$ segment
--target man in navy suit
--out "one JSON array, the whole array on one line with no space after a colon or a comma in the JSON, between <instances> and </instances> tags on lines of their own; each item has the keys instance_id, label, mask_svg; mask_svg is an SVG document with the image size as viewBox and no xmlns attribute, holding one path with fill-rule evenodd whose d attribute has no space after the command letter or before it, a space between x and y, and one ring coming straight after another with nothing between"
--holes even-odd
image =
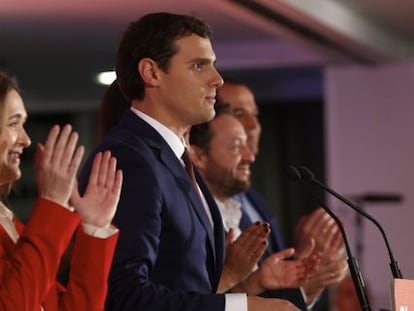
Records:
<instances>
[{"instance_id":1,"label":"man in navy suit","mask_svg":"<svg viewBox=\"0 0 414 311\"><path fill-rule=\"evenodd\" d=\"M192 126L190 133L191 154L193 161L198 168L212 193L219 207L222 216L226 231L232 231L235 240L248 226L242 226L240 221L243 215L243 207L241 203L234 199L235 195L248 189L250 185L250 167L255 158L253 153L248 145L246 132L242 124L232 115L232 111L228 105L219 105L216 110L216 116L213 120L203 124ZM316 264L315 257L307 257L302 260L295 260L283 261L293 254L293 249L283 249L281 241L274 240L272 232L269 240L266 254L260 262L260 267L248 271L248 277L241 279L239 283L234 289L245 291L249 294L257 294L288 299L302 310L307 310L307 305L301 292L298 287L305 283L308 276L314 273ZM278 231L277 223L271 216L266 214L267 218L271 223L271 227ZM277 246L276 251L269 251ZM245 257L252 257L246 253Z\"/></svg>"},{"instance_id":2,"label":"man in navy suit","mask_svg":"<svg viewBox=\"0 0 414 311\"><path fill-rule=\"evenodd\" d=\"M297 289L270 293L273 296L281 297L290 301L303 308L305 301L309 308L325 287L339 283L346 276L346 261L343 256L343 243L338 228L330 217L322 209L318 209L309 216L303 217L295 229L299 253L303 245L308 244L310 237L315 241L315 250L319 252L322 257L321 270L302 288L302 292ZM230 106L234 115L243 125L247 135L247 144L256 156L259 152L259 142L262 129L258 117L258 108L252 90L243 82L231 79L226 79L224 84L217 92L219 101ZM267 204L261 195L251 187L236 194L233 198L240 202L242 213L240 224L242 230L257 221L264 221L269 223L272 229L269 238L269 244L264 257L285 248L277 220L273 216Z\"/></svg>"},{"instance_id":3,"label":"man in navy suit","mask_svg":"<svg viewBox=\"0 0 414 311\"><path fill-rule=\"evenodd\" d=\"M151 13L131 24L123 36L118 49L116 63L117 80L124 95L131 104L131 108L113 129L94 152L109 149L117 160L118 167L124 171L124 182L118 209L114 219L120 233L109 280L109 292L106 304L106 310L184 311L267 310L293 311L297 309L287 301L276 299L265 299L258 297L248 297L244 294L216 294L224 260L224 232L221 218L213 198L197 172L194 184L186 170L192 172L190 164L181 158L186 156L184 134L189 126L213 119L216 91L224 82L215 67L215 55L210 42L210 30L206 24L194 17L165 13ZM90 160L82 172L80 188L82 188L90 169Z\"/></svg>"}]
</instances>

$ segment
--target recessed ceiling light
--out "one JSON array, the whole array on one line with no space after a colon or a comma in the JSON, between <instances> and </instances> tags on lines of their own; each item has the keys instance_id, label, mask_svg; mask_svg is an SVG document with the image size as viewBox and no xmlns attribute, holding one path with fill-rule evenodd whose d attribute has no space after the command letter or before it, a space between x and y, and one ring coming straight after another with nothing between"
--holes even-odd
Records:
<instances>
[{"instance_id":1,"label":"recessed ceiling light","mask_svg":"<svg viewBox=\"0 0 414 311\"><path fill-rule=\"evenodd\" d=\"M106 71L98 73L95 77L95 82L101 85L109 85L116 79L116 75L115 71Z\"/></svg>"}]
</instances>

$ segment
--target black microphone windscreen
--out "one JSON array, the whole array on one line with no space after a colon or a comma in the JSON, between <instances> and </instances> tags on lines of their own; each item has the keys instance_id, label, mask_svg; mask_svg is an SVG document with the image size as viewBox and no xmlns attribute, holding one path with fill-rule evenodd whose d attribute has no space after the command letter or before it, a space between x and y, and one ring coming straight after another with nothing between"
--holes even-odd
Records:
<instances>
[{"instance_id":1,"label":"black microphone windscreen","mask_svg":"<svg viewBox=\"0 0 414 311\"><path fill-rule=\"evenodd\" d=\"M297 168L293 166L289 166L287 173L289 179L295 182L297 182L301 180L301 176Z\"/></svg>"},{"instance_id":2,"label":"black microphone windscreen","mask_svg":"<svg viewBox=\"0 0 414 311\"><path fill-rule=\"evenodd\" d=\"M307 168L303 166L299 166L298 169L300 175L302 179L306 182L312 182L310 181L314 180L314 175L312 171L311 171Z\"/></svg>"}]
</instances>

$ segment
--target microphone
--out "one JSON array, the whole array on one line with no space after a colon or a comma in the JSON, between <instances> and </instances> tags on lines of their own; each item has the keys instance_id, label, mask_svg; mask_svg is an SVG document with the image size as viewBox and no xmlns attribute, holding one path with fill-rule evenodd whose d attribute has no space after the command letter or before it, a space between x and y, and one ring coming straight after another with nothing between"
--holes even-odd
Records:
<instances>
[{"instance_id":1,"label":"microphone","mask_svg":"<svg viewBox=\"0 0 414 311\"><path fill-rule=\"evenodd\" d=\"M355 197L354 201L359 202L382 203L395 203L400 202L402 201L402 197L400 194L396 193L377 193L373 192L373 193L369 192Z\"/></svg>"},{"instance_id":2,"label":"microphone","mask_svg":"<svg viewBox=\"0 0 414 311\"><path fill-rule=\"evenodd\" d=\"M341 232L344 241L345 247L348 257L348 265L355 287L359 299L361 310L367 311L371 311L371 307L370 307L364 281L358 265L357 260L353 257L352 253L345 230L342 223L336 215L319 199L310 191L306 182L302 177L297 168L290 166L288 172L288 176L291 180L296 182L300 182L306 191L334 220L338 226Z\"/></svg>"},{"instance_id":3,"label":"microphone","mask_svg":"<svg viewBox=\"0 0 414 311\"><path fill-rule=\"evenodd\" d=\"M298 169L302 178L306 182L312 182L331 194L338 199L368 219L375 224L380 231L382 235L386 245L389 254L391 271L394 278L402 279L403 278L397 262L395 259L386 235L381 225L370 215L363 210L358 207L350 201L333 190L320 182L315 178L313 173L307 168L301 165Z\"/></svg>"}]
</instances>

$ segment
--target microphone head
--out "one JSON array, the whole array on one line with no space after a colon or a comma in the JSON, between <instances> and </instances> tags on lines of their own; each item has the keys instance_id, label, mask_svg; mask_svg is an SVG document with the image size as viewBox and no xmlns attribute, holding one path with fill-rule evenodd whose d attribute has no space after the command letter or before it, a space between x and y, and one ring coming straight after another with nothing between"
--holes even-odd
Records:
<instances>
[{"instance_id":1,"label":"microphone head","mask_svg":"<svg viewBox=\"0 0 414 311\"><path fill-rule=\"evenodd\" d=\"M301 180L301 176L298 170L295 166L290 165L287 172L288 176L289 179L294 182L297 182Z\"/></svg>"},{"instance_id":2,"label":"microphone head","mask_svg":"<svg viewBox=\"0 0 414 311\"><path fill-rule=\"evenodd\" d=\"M312 182L310 181L314 180L314 175L312 171L307 168L303 166L299 166L298 169L300 175L302 179L306 182Z\"/></svg>"},{"instance_id":3,"label":"microphone head","mask_svg":"<svg viewBox=\"0 0 414 311\"><path fill-rule=\"evenodd\" d=\"M402 201L402 197L400 194L396 193L383 193L369 192L371 193L366 193L359 196L357 198L358 201L361 201L373 203L389 203L400 202Z\"/></svg>"}]
</instances>

